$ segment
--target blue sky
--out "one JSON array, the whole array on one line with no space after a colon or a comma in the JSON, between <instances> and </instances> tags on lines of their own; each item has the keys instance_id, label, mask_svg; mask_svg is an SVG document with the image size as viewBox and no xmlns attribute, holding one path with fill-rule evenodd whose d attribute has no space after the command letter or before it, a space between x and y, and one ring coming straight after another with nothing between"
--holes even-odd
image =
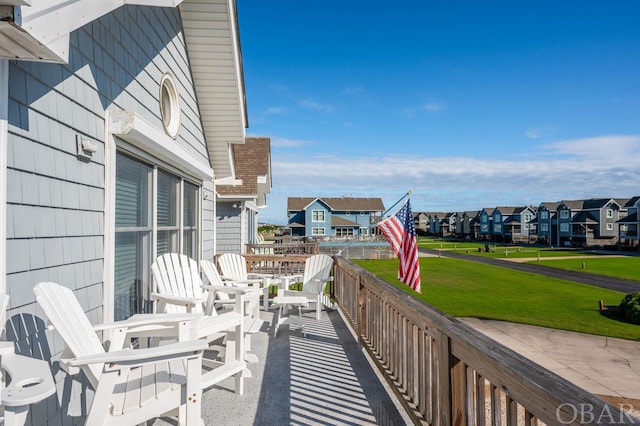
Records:
<instances>
[{"instance_id":1,"label":"blue sky","mask_svg":"<svg viewBox=\"0 0 640 426\"><path fill-rule=\"evenodd\" d=\"M440 1L427 0L392 3L375 0L363 1L238 0L238 7L249 120L248 135L271 137L273 186L268 198L268 207L260 212L260 222L286 223L286 197L333 197L338 196L381 197L387 207L411 189L413 211L464 211L499 206L515 206L567 199L640 196L640 2L632 0Z\"/></svg>"}]
</instances>

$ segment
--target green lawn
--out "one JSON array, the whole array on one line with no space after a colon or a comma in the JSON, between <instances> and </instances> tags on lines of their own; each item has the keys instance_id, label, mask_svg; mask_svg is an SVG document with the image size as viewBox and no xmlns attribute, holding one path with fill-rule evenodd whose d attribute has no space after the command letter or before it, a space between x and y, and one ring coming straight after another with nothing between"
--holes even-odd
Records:
<instances>
[{"instance_id":1,"label":"green lawn","mask_svg":"<svg viewBox=\"0 0 640 426\"><path fill-rule=\"evenodd\" d=\"M426 302L451 315L461 317L466 316L501 320L640 341L640 326L617 321L601 315L598 310L599 299L606 305L618 305L626 294L590 286L473 262L442 258L421 258L422 295L415 293L397 279L398 260L364 260L355 262L385 280L415 295Z\"/></svg>"},{"instance_id":2,"label":"green lawn","mask_svg":"<svg viewBox=\"0 0 640 426\"><path fill-rule=\"evenodd\" d=\"M640 257L635 256L621 257L604 256L596 258L544 260L529 262L551 267L597 274L640 281Z\"/></svg>"}]
</instances>

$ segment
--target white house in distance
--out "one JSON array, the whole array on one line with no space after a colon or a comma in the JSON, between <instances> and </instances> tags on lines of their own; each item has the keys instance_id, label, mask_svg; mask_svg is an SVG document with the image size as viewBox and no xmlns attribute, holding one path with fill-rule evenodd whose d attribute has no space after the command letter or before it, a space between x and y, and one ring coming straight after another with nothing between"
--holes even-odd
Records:
<instances>
[{"instance_id":1,"label":"white house in distance","mask_svg":"<svg viewBox=\"0 0 640 426\"><path fill-rule=\"evenodd\" d=\"M36 324L14 337L28 340L37 335L47 345L44 353L56 356L64 347L44 327L32 290L39 281L54 281L72 289L93 322L113 321L149 309L150 265L157 255L167 252L182 252L196 259L213 258L215 252L216 214L216 184L236 181L231 145L245 143L247 117L236 9L234 0L94 0L65 2L50 0L0 0L0 249L0 290L11 295L8 319ZM46 401L32 412L38 412L38 423L67 424L70 418ZM62 393L61 372L55 376Z\"/></svg>"}]
</instances>

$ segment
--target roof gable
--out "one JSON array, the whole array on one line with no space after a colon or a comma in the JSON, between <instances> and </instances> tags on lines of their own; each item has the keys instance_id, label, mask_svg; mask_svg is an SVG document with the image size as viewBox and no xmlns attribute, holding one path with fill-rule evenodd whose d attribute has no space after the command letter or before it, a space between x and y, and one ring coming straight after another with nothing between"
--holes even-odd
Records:
<instances>
[{"instance_id":1,"label":"roof gable","mask_svg":"<svg viewBox=\"0 0 640 426\"><path fill-rule=\"evenodd\" d=\"M299 197L288 197L287 207L288 211L298 211L306 209L310 204L316 200L323 202L327 207L333 211L382 212L385 210L381 198L361 198L347 197L331 198L327 197L323 198Z\"/></svg>"}]
</instances>

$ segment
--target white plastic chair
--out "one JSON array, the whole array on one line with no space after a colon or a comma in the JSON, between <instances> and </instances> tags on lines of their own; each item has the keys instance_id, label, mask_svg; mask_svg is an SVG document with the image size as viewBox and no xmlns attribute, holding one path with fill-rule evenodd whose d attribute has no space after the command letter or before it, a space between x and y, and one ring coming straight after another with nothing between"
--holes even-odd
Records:
<instances>
[{"instance_id":1,"label":"white plastic chair","mask_svg":"<svg viewBox=\"0 0 640 426\"><path fill-rule=\"evenodd\" d=\"M324 290L327 282L333 281L331 274L333 263L333 259L329 256L322 254L318 254L310 256L306 259L304 273L302 276L296 275L281 278L290 283L302 281L302 287L301 291L285 289L282 296L303 296L307 298L308 303L316 303L316 319L320 320L320 314L324 296Z\"/></svg>"},{"instance_id":2,"label":"white plastic chair","mask_svg":"<svg viewBox=\"0 0 640 426\"><path fill-rule=\"evenodd\" d=\"M83 371L95 392L86 420L86 425L134 425L178 410L178 421L180 425L201 425L201 363L203 351L208 345L205 340L189 340L147 349L122 349L130 337L153 336L151 329L154 324L159 327L167 327L168 323L163 324L155 323L150 317L138 322L128 320L106 325L97 329L113 331L108 353L104 348L94 329L71 290L56 283L42 281L34 289L36 299L50 323L65 342L69 359L63 357L60 361L61 367L72 376ZM177 336L184 339L189 330L189 321L176 321L175 326Z\"/></svg>"},{"instance_id":3,"label":"white plastic chair","mask_svg":"<svg viewBox=\"0 0 640 426\"><path fill-rule=\"evenodd\" d=\"M4 409L4 426L20 426L26 423L30 405L40 402L54 394L56 389L48 362L42 360L20 355L14 353L14 343L9 341L1 341L0 346L0 364L4 380L0 384L2 388L0 395L0 402ZM4 331L6 320L6 311L9 301L9 296L5 294L0 294L0 331ZM9 384L3 383L10 380Z\"/></svg>"},{"instance_id":4,"label":"white plastic chair","mask_svg":"<svg viewBox=\"0 0 640 426\"><path fill-rule=\"evenodd\" d=\"M249 272L247 268L246 258L240 254L232 253L224 253L217 258L217 263L223 280L228 280L232 281L237 285L258 285L262 288L263 308L265 311L268 306L268 291L270 280L273 276L269 274L262 274Z\"/></svg>"},{"instance_id":5,"label":"white plastic chair","mask_svg":"<svg viewBox=\"0 0 640 426\"><path fill-rule=\"evenodd\" d=\"M220 361L204 358L202 363L211 368L202 377L203 390L230 376L236 376L235 392L243 395L243 377L251 377L245 361L254 359L247 352L245 305L245 293L250 292L249 288L214 288L204 285L200 277L197 262L184 254L169 253L157 257L152 266L153 281L155 290L151 296L156 302L156 313L192 313L199 316L192 321L191 338L204 338L211 342L222 337L226 337L226 348L224 361ZM214 307L215 293L224 291L235 295L233 311L226 311L218 314ZM135 315L134 319L143 315Z\"/></svg>"}]
</instances>

